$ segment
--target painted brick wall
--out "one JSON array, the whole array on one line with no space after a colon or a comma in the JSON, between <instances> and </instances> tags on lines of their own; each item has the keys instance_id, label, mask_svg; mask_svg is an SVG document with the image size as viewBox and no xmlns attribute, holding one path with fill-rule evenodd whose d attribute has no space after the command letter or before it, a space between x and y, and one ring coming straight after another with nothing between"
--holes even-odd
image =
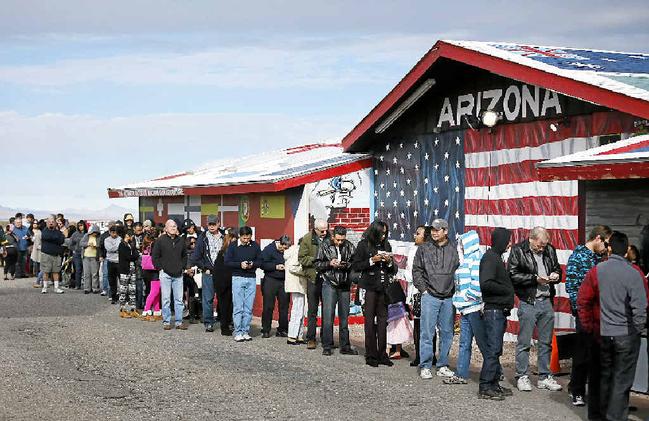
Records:
<instances>
[{"instance_id":1,"label":"painted brick wall","mask_svg":"<svg viewBox=\"0 0 649 421\"><path fill-rule=\"evenodd\" d=\"M370 224L370 208L342 208L340 209L332 209L329 220L330 226L340 225L355 231L364 231Z\"/></svg>"}]
</instances>

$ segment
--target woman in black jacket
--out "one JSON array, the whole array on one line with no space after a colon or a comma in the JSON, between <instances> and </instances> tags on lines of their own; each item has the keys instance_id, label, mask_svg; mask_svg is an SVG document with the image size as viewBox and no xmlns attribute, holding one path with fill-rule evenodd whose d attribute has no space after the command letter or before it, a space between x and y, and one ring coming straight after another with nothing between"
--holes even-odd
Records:
<instances>
[{"instance_id":1,"label":"woman in black jacket","mask_svg":"<svg viewBox=\"0 0 649 421\"><path fill-rule=\"evenodd\" d=\"M376 368L380 364L388 366L393 366L386 353L387 341L387 325L388 305L385 295L385 284L397 273L397 268L392 259L391 247L387 239L388 235L388 227L384 222L376 220L367 229L358 245L352 261L352 269L361 273L359 287L365 289L364 317L365 349L366 364Z\"/></svg>"},{"instance_id":2,"label":"woman in black jacket","mask_svg":"<svg viewBox=\"0 0 649 421\"><path fill-rule=\"evenodd\" d=\"M225 233L222 247L218 254L214 264L214 285L217 298L217 309L220 325L221 335L226 336L231 336L233 328L232 273L232 269L224 264L224 258L225 253L231 243L236 242L238 237L234 229L230 228Z\"/></svg>"}]
</instances>

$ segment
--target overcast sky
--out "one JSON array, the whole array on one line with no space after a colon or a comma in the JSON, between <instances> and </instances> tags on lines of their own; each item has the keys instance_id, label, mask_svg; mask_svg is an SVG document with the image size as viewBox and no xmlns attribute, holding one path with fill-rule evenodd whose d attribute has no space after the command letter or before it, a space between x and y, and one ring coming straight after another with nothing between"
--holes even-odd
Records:
<instances>
[{"instance_id":1,"label":"overcast sky","mask_svg":"<svg viewBox=\"0 0 649 421\"><path fill-rule=\"evenodd\" d=\"M168 0L54 1L0 0L0 142L5 153L0 186L0 205L22 208L104 208L111 203L136 207L133 199L107 200L106 188L193 168L206 161L323 140L342 138L400 79L438 39L502 41L649 53L649 8L644 1L463 1L459 2L417 1L252 1L244 2Z\"/></svg>"}]
</instances>

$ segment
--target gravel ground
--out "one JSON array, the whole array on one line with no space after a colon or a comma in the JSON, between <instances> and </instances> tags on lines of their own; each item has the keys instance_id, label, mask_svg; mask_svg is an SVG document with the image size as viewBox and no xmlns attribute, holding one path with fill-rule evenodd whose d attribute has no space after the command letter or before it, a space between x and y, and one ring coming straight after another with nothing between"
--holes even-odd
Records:
<instances>
[{"instance_id":1,"label":"gravel ground","mask_svg":"<svg viewBox=\"0 0 649 421\"><path fill-rule=\"evenodd\" d=\"M584 419L585 410L571 407L567 393L534 390L530 393L518 393L501 403L476 399L479 352L474 358L471 382L465 386L446 386L437 378L421 381L407 360L398 360L393 368L365 366L363 356L321 356L321 350L307 351L305 347L290 347L280 338L260 339L258 319L254 321L254 341L239 344L217 332L206 334L201 325L191 325L188 331L163 331L161 324L118 318L116 306L111 306L104 297L68 290L62 295L41 295L39 290L31 288L31 278L13 281L0 281L0 373L0 419L25 420L128 419L133 420L204 419L208 417L232 420L265 419L314 419L343 420L423 419L546 420ZM632 403L640 407L633 419L645 419L649 414L645 396L634 396ZM352 327L353 342L362 353L362 327ZM509 345L505 363L507 378L512 378L513 352ZM559 379L565 385L567 377Z\"/></svg>"}]
</instances>

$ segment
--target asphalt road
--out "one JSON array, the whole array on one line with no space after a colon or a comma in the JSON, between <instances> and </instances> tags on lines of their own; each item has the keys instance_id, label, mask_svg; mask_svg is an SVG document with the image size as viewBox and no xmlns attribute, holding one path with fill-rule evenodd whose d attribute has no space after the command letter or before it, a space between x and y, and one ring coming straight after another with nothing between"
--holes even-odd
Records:
<instances>
[{"instance_id":1,"label":"asphalt road","mask_svg":"<svg viewBox=\"0 0 649 421\"><path fill-rule=\"evenodd\" d=\"M567 393L534 390L530 393L518 393L502 403L477 399L477 366L472 367L473 381L464 386L446 386L437 378L426 381L420 379L407 360L397 361L394 367L371 368L365 365L363 356L322 356L321 351L289 346L280 338L260 339L257 319L252 343L238 343L217 333L205 333L201 325L191 325L188 331L163 331L161 324L118 318L117 308L98 295L84 295L82 291L68 291L62 295L41 295L39 290L31 288L31 280L0 281L0 419L86 420L121 419L135 420L208 419L247 420L251 419L404 420L429 419L456 420L559 420L582 419L586 410L571 407ZM360 348L362 339L356 334L354 343ZM647 417L644 408L637 416Z\"/></svg>"}]
</instances>

